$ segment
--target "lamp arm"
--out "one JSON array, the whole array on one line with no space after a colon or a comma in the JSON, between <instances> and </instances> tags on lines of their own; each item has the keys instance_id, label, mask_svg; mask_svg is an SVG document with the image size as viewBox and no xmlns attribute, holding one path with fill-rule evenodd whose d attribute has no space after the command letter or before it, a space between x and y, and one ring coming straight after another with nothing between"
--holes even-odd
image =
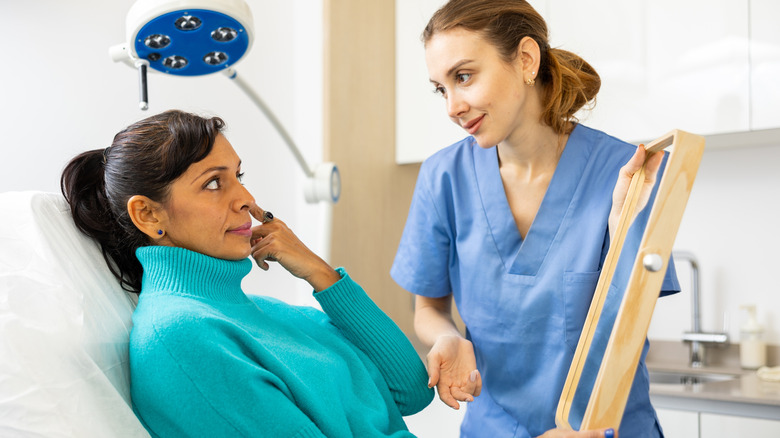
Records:
<instances>
[{"instance_id":1,"label":"lamp arm","mask_svg":"<svg viewBox=\"0 0 780 438\"><path fill-rule=\"evenodd\" d=\"M249 84L245 81L237 74L236 70L231 67L224 70L223 73L237 85L264 114L283 139L287 145L307 177L312 178L316 175L310 168L303 156L295 144L292 138L275 115Z\"/></svg>"}]
</instances>

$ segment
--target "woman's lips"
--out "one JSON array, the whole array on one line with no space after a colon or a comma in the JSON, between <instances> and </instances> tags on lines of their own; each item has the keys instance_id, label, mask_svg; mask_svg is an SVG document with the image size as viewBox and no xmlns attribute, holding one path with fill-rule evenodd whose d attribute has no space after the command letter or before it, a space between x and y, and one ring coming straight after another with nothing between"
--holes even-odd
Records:
<instances>
[{"instance_id":1,"label":"woman's lips","mask_svg":"<svg viewBox=\"0 0 780 438\"><path fill-rule=\"evenodd\" d=\"M463 124L463 128L471 135L474 135L478 130L481 125L481 123L484 118L484 113L483 115L477 118L473 119L464 125Z\"/></svg>"},{"instance_id":2,"label":"woman's lips","mask_svg":"<svg viewBox=\"0 0 780 438\"><path fill-rule=\"evenodd\" d=\"M249 237L252 235L251 222L248 222L243 225L239 227L233 229L229 229L228 232L242 236Z\"/></svg>"}]
</instances>

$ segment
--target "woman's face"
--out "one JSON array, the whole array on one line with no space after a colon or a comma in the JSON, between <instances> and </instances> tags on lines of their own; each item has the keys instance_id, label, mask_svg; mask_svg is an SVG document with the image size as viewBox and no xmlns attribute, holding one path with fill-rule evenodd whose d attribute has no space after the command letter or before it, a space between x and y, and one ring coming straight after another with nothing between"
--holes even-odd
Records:
<instances>
[{"instance_id":1,"label":"woman's face","mask_svg":"<svg viewBox=\"0 0 780 438\"><path fill-rule=\"evenodd\" d=\"M164 236L157 242L162 245L181 247L217 258L235 260L246 258L250 253L250 244L252 219L248 208L254 204L254 199L241 182L241 161L231 145L223 135L219 134L216 138L212 151L201 161L193 164L177 179L172 183L168 200L161 208L165 211Z\"/></svg>"},{"instance_id":2,"label":"woman's face","mask_svg":"<svg viewBox=\"0 0 780 438\"><path fill-rule=\"evenodd\" d=\"M476 33L457 26L452 29L435 34L426 44L426 62L431 81L446 100L447 112L452 121L474 136L480 147L491 147L517 135L523 124L529 121L537 122L539 118L529 96L531 87L524 85L523 56L518 56L515 61L508 63L501 58L496 48Z\"/></svg>"}]
</instances>

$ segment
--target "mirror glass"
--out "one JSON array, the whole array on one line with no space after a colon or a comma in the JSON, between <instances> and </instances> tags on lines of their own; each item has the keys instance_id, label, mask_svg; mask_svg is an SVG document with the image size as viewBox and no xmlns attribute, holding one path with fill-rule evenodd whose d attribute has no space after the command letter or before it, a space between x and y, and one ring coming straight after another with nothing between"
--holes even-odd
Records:
<instances>
[{"instance_id":1,"label":"mirror glass","mask_svg":"<svg viewBox=\"0 0 780 438\"><path fill-rule=\"evenodd\" d=\"M615 271L614 275L606 296L600 317L597 323L593 337L572 403L568 421L575 430L580 430L581 423L596 380L619 309L622 302L643 234L645 221L651 208L646 208L639 214L645 218L638 217L631 226L625 240Z\"/></svg>"},{"instance_id":2,"label":"mirror glass","mask_svg":"<svg viewBox=\"0 0 780 438\"><path fill-rule=\"evenodd\" d=\"M669 154L666 152L657 181L647 205L637 215L631 224L627 233L604 301L602 310L597 322L593 336L580 376L579 383L576 387L567 420L574 430L579 430L604 357L611 333L627 288L630 277L635 264L642 262L636 260L639 249L658 189ZM666 266L674 267L670 261ZM585 327L583 333L589 331Z\"/></svg>"}]
</instances>

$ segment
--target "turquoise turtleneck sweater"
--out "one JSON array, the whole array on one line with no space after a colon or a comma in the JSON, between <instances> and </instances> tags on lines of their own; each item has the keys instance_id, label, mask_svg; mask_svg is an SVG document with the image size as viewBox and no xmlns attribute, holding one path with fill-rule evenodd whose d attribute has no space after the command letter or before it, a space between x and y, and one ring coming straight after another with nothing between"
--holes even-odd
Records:
<instances>
[{"instance_id":1,"label":"turquoise turtleneck sweater","mask_svg":"<svg viewBox=\"0 0 780 438\"><path fill-rule=\"evenodd\" d=\"M434 392L427 387L427 372L408 339L341 268L342 279L327 289L314 295L325 312L307 307L296 307L268 297L244 295L239 285L253 265L250 259L229 262L179 248L154 246L137 249L137 255L143 267L143 283L130 340L131 393L135 412L153 437L223 437L246 436L289 437L411 437L401 417L422 410L431 400Z\"/></svg>"}]
</instances>

